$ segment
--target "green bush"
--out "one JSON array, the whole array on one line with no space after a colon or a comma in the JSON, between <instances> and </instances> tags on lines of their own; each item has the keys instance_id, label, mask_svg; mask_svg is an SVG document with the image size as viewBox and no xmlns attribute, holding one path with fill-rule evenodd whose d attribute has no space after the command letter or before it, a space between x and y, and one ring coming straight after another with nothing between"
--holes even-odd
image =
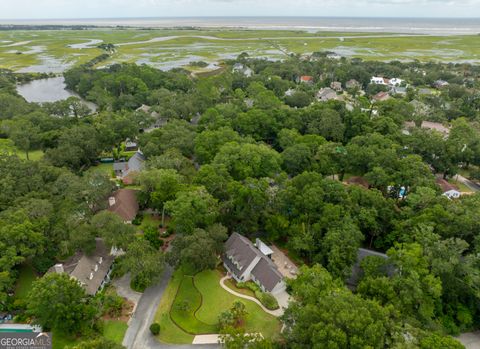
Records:
<instances>
[{"instance_id":1,"label":"green bush","mask_svg":"<svg viewBox=\"0 0 480 349\"><path fill-rule=\"evenodd\" d=\"M147 226L144 230L144 237L152 246L153 247L158 250L162 245L163 247L163 240L160 239L160 235L158 230L156 227L152 226Z\"/></svg>"},{"instance_id":2,"label":"green bush","mask_svg":"<svg viewBox=\"0 0 480 349\"><path fill-rule=\"evenodd\" d=\"M267 309L271 310L275 310L279 308L279 306L277 300L269 293L262 292L259 290L255 292L255 296Z\"/></svg>"},{"instance_id":3,"label":"green bush","mask_svg":"<svg viewBox=\"0 0 480 349\"><path fill-rule=\"evenodd\" d=\"M166 228L168 229L167 230L161 233L160 236L164 238L166 238L172 235L173 233L173 229ZM162 226L160 223L159 227L162 228Z\"/></svg>"},{"instance_id":4,"label":"green bush","mask_svg":"<svg viewBox=\"0 0 480 349\"><path fill-rule=\"evenodd\" d=\"M160 326L159 324L155 322L156 323L152 323L149 328L152 334L156 336L159 335L160 331Z\"/></svg>"},{"instance_id":5,"label":"green bush","mask_svg":"<svg viewBox=\"0 0 480 349\"><path fill-rule=\"evenodd\" d=\"M139 213L132 222L133 225L135 225L139 226L142 222L144 217L143 218L143 214Z\"/></svg>"},{"instance_id":6,"label":"green bush","mask_svg":"<svg viewBox=\"0 0 480 349\"><path fill-rule=\"evenodd\" d=\"M123 298L115 294L105 294L103 297L103 314L107 314L113 317L120 316L123 308L124 300Z\"/></svg>"}]
</instances>

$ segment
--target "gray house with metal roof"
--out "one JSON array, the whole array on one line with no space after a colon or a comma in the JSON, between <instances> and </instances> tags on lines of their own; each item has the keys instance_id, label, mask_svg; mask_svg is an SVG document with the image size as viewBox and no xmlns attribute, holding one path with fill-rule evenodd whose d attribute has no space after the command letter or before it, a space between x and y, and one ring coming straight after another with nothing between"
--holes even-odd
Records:
<instances>
[{"instance_id":1,"label":"gray house with metal roof","mask_svg":"<svg viewBox=\"0 0 480 349\"><path fill-rule=\"evenodd\" d=\"M233 233L225 244L225 252L223 258L224 266L227 270L237 282L254 281L264 292L268 292L275 294L282 292L286 289L286 285L281 274L273 262L258 248L247 238L237 233ZM265 251L263 242L260 246Z\"/></svg>"},{"instance_id":2,"label":"gray house with metal roof","mask_svg":"<svg viewBox=\"0 0 480 349\"><path fill-rule=\"evenodd\" d=\"M145 157L142 152L138 151L126 162L116 162L113 164L113 168L117 177L122 178L127 177L129 174L141 172L143 170L145 159Z\"/></svg>"},{"instance_id":3,"label":"gray house with metal roof","mask_svg":"<svg viewBox=\"0 0 480 349\"><path fill-rule=\"evenodd\" d=\"M79 282L81 286L85 289L86 293L93 296L105 286L110 280L110 275L115 257L100 238L96 238L96 244L95 249L92 254L88 255L84 253L78 252L67 260L50 268L48 272L66 273Z\"/></svg>"}]
</instances>

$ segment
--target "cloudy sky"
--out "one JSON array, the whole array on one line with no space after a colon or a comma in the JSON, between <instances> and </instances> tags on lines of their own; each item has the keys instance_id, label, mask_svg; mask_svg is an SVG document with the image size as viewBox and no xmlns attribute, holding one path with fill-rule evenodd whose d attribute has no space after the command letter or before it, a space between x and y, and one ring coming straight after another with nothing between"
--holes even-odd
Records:
<instances>
[{"instance_id":1,"label":"cloudy sky","mask_svg":"<svg viewBox=\"0 0 480 349\"><path fill-rule=\"evenodd\" d=\"M105 18L128 17L173 17L196 16L339 16L380 17L480 17L480 0L0 0L0 19L61 18Z\"/></svg>"}]
</instances>

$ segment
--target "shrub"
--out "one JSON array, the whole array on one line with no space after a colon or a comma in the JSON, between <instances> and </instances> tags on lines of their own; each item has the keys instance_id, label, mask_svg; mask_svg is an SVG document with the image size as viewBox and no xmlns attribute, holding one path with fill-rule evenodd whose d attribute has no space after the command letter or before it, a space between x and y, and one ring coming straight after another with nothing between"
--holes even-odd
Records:
<instances>
[{"instance_id":1,"label":"shrub","mask_svg":"<svg viewBox=\"0 0 480 349\"><path fill-rule=\"evenodd\" d=\"M279 308L279 306L277 300L269 293L262 292L259 290L255 292L255 296L267 309L271 310L275 310Z\"/></svg>"},{"instance_id":2,"label":"shrub","mask_svg":"<svg viewBox=\"0 0 480 349\"><path fill-rule=\"evenodd\" d=\"M158 250L163 244L163 240L160 239L160 235L158 230L156 227L152 226L147 226L144 230L144 237L152 246L153 247Z\"/></svg>"},{"instance_id":3,"label":"shrub","mask_svg":"<svg viewBox=\"0 0 480 349\"><path fill-rule=\"evenodd\" d=\"M138 213L134 220L132 222L133 225L137 225L137 226L141 224L143 220L143 214L139 213Z\"/></svg>"},{"instance_id":4,"label":"shrub","mask_svg":"<svg viewBox=\"0 0 480 349\"><path fill-rule=\"evenodd\" d=\"M152 334L156 336L157 335L160 333L160 326L159 324L155 322L156 323L152 323L149 328Z\"/></svg>"},{"instance_id":5,"label":"shrub","mask_svg":"<svg viewBox=\"0 0 480 349\"><path fill-rule=\"evenodd\" d=\"M113 317L116 317L121 315L123 307L124 302L123 298L115 294L105 294L103 297L103 314L107 314Z\"/></svg>"},{"instance_id":6,"label":"shrub","mask_svg":"<svg viewBox=\"0 0 480 349\"><path fill-rule=\"evenodd\" d=\"M173 233L173 229L171 229L167 228L167 230L161 233L160 236L164 238L166 238L172 235ZM162 228L161 224L160 223L159 227Z\"/></svg>"},{"instance_id":7,"label":"shrub","mask_svg":"<svg viewBox=\"0 0 480 349\"><path fill-rule=\"evenodd\" d=\"M255 282L247 281L249 282L239 282L236 284L237 288L244 289L248 289L252 291L253 292L260 291L260 289L257 284L253 283Z\"/></svg>"}]
</instances>

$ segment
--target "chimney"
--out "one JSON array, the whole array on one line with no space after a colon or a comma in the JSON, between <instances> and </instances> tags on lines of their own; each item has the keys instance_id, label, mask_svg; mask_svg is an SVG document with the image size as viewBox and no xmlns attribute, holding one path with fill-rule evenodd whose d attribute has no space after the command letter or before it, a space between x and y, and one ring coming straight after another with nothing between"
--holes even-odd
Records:
<instances>
[{"instance_id":1,"label":"chimney","mask_svg":"<svg viewBox=\"0 0 480 349\"><path fill-rule=\"evenodd\" d=\"M55 264L54 269L56 273L64 273L64 269L63 264L59 263L60 264Z\"/></svg>"},{"instance_id":2,"label":"chimney","mask_svg":"<svg viewBox=\"0 0 480 349\"><path fill-rule=\"evenodd\" d=\"M90 273L89 278L89 280L92 280L93 278L93 273Z\"/></svg>"},{"instance_id":3,"label":"chimney","mask_svg":"<svg viewBox=\"0 0 480 349\"><path fill-rule=\"evenodd\" d=\"M109 197L109 205L110 207L114 205L115 205L116 202L115 197Z\"/></svg>"}]
</instances>

